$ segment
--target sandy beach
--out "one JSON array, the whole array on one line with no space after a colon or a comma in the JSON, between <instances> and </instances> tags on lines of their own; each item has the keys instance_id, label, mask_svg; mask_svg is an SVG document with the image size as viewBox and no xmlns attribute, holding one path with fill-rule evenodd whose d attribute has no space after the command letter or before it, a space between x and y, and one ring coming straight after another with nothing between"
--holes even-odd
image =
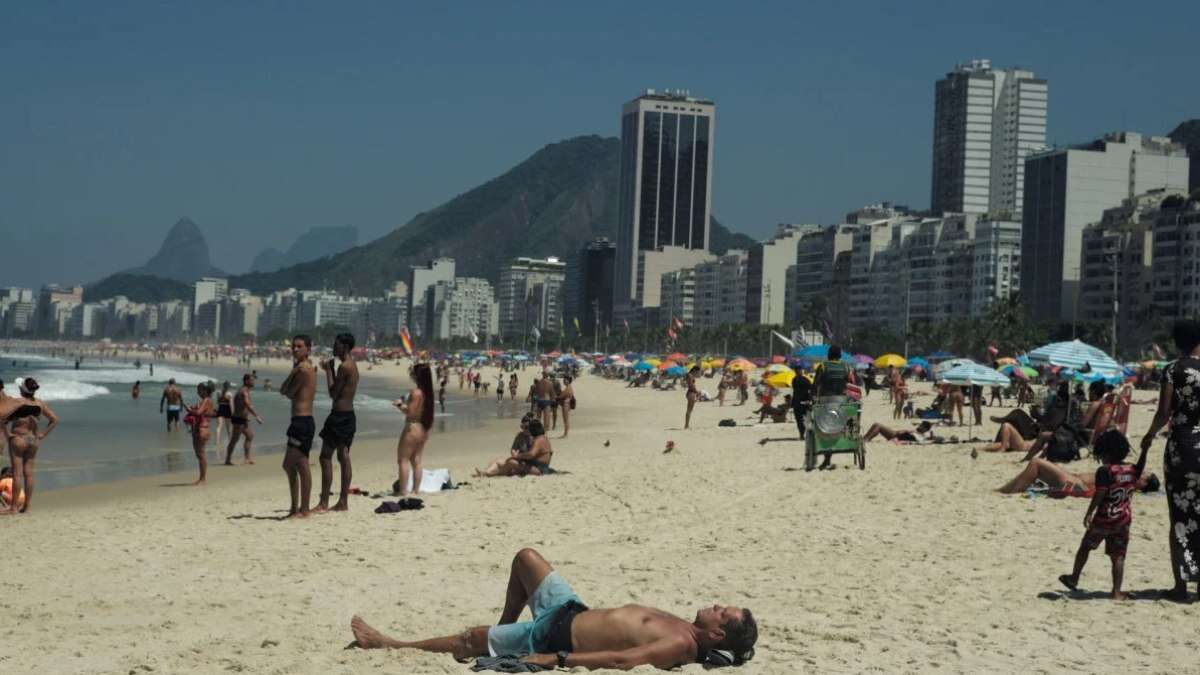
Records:
<instances>
[{"instance_id":1,"label":"sandy beach","mask_svg":"<svg viewBox=\"0 0 1200 675\"><path fill-rule=\"evenodd\" d=\"M1055 578L1070 570L1087 501L997 495L992 491L1019 471L1016 454L970 456L970 443L912 447L873 441L862 473L843 456L836 471L805 473L794 424L718 428L723 417L753 425L749 407L698 404L691 430L682 431L684 394L625 388L624 384L585 376L574 385L579 402L569 439L554 439L554 466L568 474L542 478L473 480L469 469L507 451L516 422L487 414L483 428L431 436L425 466L449 468L461 489L427 497L425 510L376 516L374 499L355 497L349 513L321 515L302 522L278 522L287 504L286 482L275 455L252 467L214 467L206 488L174 487L193 479L193 471L41 493L30 516L0 519L9 561L1 610L7 619L0 664L6 672L103 673L466 673L470 670L447 656L404 651L345 650L354 613L399 638L430 637L496 621L512 554L524 545L540 549L592 607L641 602L686 616L713 602L748 606L760 621L757 657L738 672L1180 672L1195 668L1197 640L1188 629L1200 615L1197 605L1173 605L1158 595L1170 585L1164 496L1137 494L1125 586L1136 598L1120 606L1106 599L1110 583L1108 560L1095 553L1080 583L1085 593L1068 598ZM387 489L396 474L394 439L355 443L355 484L374 491ZM867 400L865 422L888 421L891 409L878 391ZM395 377L398 395L408 388L402 367L378 366L363 377ZM1136 405L1130 430L1135 442L1149 424L1152 406ZM1161 474L1162 442L1150 454L1150 469ZM989 441L996 427L988 422L974 434ZM1095 464L1083 459L1071 470L1093 472ZM940 432L968 436L966 426ZM476 404L495 410L493 396ZM41 452L55 453L53 435Z\"/></svg>"}]
</instances>

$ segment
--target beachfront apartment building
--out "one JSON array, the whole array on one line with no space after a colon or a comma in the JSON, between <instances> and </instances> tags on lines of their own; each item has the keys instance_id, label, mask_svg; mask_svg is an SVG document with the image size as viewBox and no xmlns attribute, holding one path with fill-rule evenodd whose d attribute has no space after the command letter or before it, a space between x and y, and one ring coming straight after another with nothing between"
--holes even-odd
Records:
<instances>
[{"instance_id":1,"label":"beachfront apartment building","mask_svg":"<svg viewBox=\"0 0 1200 675\"><path fill-rule=\"evenodd\" d=\"M499 305L499 334L509 339L529 336L535 327L540 335L548 334L557 336L564 326L566 263L555 257L541 258L518 257L501 268L496 294Z\"/></svg>"},{"instance_id":2,"label":"beachfront apartment building","mask_svg":"<svg viewBox=\"0 0 1200 675\"><path fill-rule=\"evenodd\" d=\"M1083 227L1101 220L1104 210L1122 205L1123 201L1154 189L1185 191L1188 183L1188 157L1183 147L1164 137L1145 136L1131 132L1116 132L1082 145L1042 151L1030 155L1026 161L1022 237L1021 295L1035 320L1069 323L1078 320L1076 303L1083 260L1081 253Z\"/></svg>"},{"instance_id":3,"label":"beachfront apartment building","mask_svg":"<svg viewBox=\"0 0 1200 675\"><path fill-rule=\"evenodd\" d=\"M499 330L499 311L492 285L483 278L459 278L449 281L440 281L431 288L428 298L433 318L431 339L469 338L474 342L487 341L488 336L497 334Z\"/></svg>"},{"instance_id":4,"label":"beachfront apartment building","mask_svg":"<svg viewBox=\"0 0 1200 675\"><path fill-rule=\"evenodd\" d=\"M28 288L10 287L0 289L0 334L6 337L21 336L27 334L35 328L36 314L36 306L33 289Z\"/></svg>"},{"instance_id":5,"label":"beachfront apartment building","mask_svg":"<svg viewBox=\"0 0 1200 675\"><path fill-rule=\"evenodd\" d=\"M1152 253L1152 292L1151 299L1154 314L1161 319L1194 318L1200 315L1200 200L1169 197L1163 201L1153 222Z\"/></svg>"},{"instance_id":6,"label":"beachfront apartment building","mask_svg":"<svg viewBox=\"0 0 1200 675\"><path fill-rule=\"evenodd\" d=\"M1021 241L1021 223L1017 221L980 219L975 223L974 240L974 264L970 316L977 317L986 315L992 304L999 300L1005 300L1019 293L1020 285Z\"/></svg>"},{"instance_id":7,"label":"beachfront apartment building","mask_svg":"<svg viewBox=\"0 0 1200 675\"><path fill-rule=\"evenodd\" d=\"M669 321L677 319L690 326L694 324L696 304L696 267L688 267L665 273L661 276L660 287L660 306L662 314Z\"/></svg>"},{"instance_id":8,"label":"beachfront apartment building","mask_svg":"<svg viewBox=\"0 0 1200 675\"><path fill-rule=\"evenodd\" d=\"M621 116L621 154L613 301L614 313L633 323L651 320L641 310L658 308L662 273L679 270L700 261L673 252L660 259L645 254L670 249L689 251L707 251L709 245L715 121L715 104L711 101L692 97L686 91L647 91L623 105ZM643 268L647 264L658 264L657 271L649 272Z\"/></svg>"},{"instance_id":9,"label":"beachfront apartment building","mask_svg":"<svg viewBox=\"0 0 1200 675\"><path fill-rule=\"evenodd\" d=\"M1045 145L1048 101L1048 82L1030 71L1018 68L994 69L988 59L978 59L958 65L935 85L935 98L932 167L931 208L934 214L949 213L991 214L1000 218L1020 220L1023 205L1024 161L1031 152Z\"/></svg>"},{"instance_id":10,"label":"beachfront apartment building","mask_svg":"<svg viewBox=\"0 0 1200 675\"><path fill-rule=\"evenodd\" d=\"M797 244L795 268L789 275L794 285L791 297L794 304L791 315L804 327L832 334L836 337L845 335L848 326L849 304L850 261L856 232L860 229L860 225L840 224L805 233Z\"/></svg>"},{"instance_id":11,"label":"beachfront apartment building","mask_svg":"<svg viewBox=\"0 0 1200 675\"><path fill-rule=\"evenodd\" d=\"M695 274L695 302L691 325L701 329L709 329L724 325L741 323L745 320L749 273L749 256L746 250L732 249L712 260L699 263L692 268Z\"/></svg>"},{"instance_id":12,"label":"beachfront apartment building","mask_svg":"<svg viewBox=\"0 0 1200 675\"><path fill-rule=\"evenodd\" d=\"M806 235L820 230L822 226L811 224L779 224L775 233L769 240L755 244L748 250L745 308L745 315L743 319L746 323L775 325L784 323L787 317L787 304L789 294L787 290L788 268L795 264L797 247L801 239Z\"/></svg>"},{"instance_id":13,"label":"beachfront apartment building","mask_svg":"<svg viewBox=\"0 0 1200 675\"><path fill-rule=\"evenodd\" d=\"M414 337L420 338L430 335L432 331L432 313L429 308L428 297L431 287L440 282L452 282L456 274L456 263L454 259L444 257L431 260L427 265L410 267L408 287L408 312L409 326Z\"/></svg>"}]
</instances>

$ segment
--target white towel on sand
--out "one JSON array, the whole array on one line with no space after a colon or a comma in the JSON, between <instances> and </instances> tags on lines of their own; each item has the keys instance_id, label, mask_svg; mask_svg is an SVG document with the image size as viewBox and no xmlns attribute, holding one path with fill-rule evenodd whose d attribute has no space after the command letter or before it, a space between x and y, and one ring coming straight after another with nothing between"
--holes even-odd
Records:
<instances>
[{"instance_id":1,"label":"white towel on sand","mask_svg":"<svg viewBox=\"0 0 1200 675\"><path fill-rule=\"evenodd\" d=\"M422 480L419 492L424 493L434 493L442 491L443 486L450 480L450 473L448 469L423 469L422 474ZM412 477L410 473L406 492L412 492Z\"/></svg>"}]
</instances>

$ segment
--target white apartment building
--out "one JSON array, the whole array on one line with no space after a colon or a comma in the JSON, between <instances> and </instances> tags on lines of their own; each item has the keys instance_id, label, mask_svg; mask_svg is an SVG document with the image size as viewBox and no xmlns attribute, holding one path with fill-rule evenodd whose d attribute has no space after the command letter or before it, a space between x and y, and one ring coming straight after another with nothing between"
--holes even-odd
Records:
<instances>
[{"instance_id":1,"label":"white apartment building","mask_svg":"<svg viewBox=\"0 0 1200 675\"><path fill-rule=\"evenodd\" d=\"M1021 240L1021 222L997 220L980 220L975 223L974 242L974 266L970 315L975 316L984 316L995 301L1006 299L1020 291Z\"/></svg>"},{"instance_id":2,"label":"white apartment building","mask_svg":"<svg viewBox=\"0 0 1200 675\"><path fill-rule=\"evenodd\" d=\"M541 334L558 334L563 327L565 298L566 263L552 256L544 259L521 257L512 261L501 268L496 294L499 305L499 334L511 339L529 334L531 329L536 327Z\"/></svg>"},{"instance_id":3,"label":"white apartment building","mask_svg":"<svg viewBox=\"0 0 1200 675\"><path fill-rule=\"evenodd\" d=\"M695 279L693 318L691 322L697 328L714 328L722 325L742 323L745 319L748 282L748 251L732 249L714 260L700 263L693 268Z\"/></svg>"},{"instance_id":4,"label":"white apartment building","mask_svg":"<svg viewBox=\"0 0 1200 675\"><path fill-rule=\"evenodd\" d=\"M762 324L781 324L785 321L788 293L786 288L788 268L796 262L797 245L804 236L822 229L819 225L779 225L775 234L771 239L754 245L748 252L747 273L747 294L745 302L746 312L744 319L747 323Z\"/></svg>"},{"instance_id":5,"label":"white apartment building","mask_svg":"<svg viewBox=\"0 0 1200 675\"><path fill-rule=\"evenodd\" d=\"M457 278L450 282L440 281L432 287L429 295L433 316L431 337L435 339L470 338L476 341L483 341L498 332L499 320L499 311L492 285L483 278Z\"/></svg>"},{"instance_id":6,"label":"white apartment building","mask_svg":"<svg viewBox=\"0 0 1200 675\"><path fill-rule=\"evenodd\" d=\"M432 317L427 305L429 290L440 281L450 282L454 280L456 272L456 262L450 258L438 258L423 266L414 266L410 268L410 277L408 285L408 310L409 326L412 330L414 337L423 337L430 334Z\"/></svg>"},{"instance_id":7,"label":"white apartment building","mask_svg":"<svg viewBox=\"0 0 1200 675\"><path fill-rule=\"evenodd\" d=\"M694 324L696 300L696 270L694 266L662 274L661 281L660 304L663 320L668 321L678 319L689 325Z\"/></svg>"},{"instance_id":8,"label":"white apartment building","mask_svg":"<svg viewBox=\"0 0 1200 675\"><path fill-rule=\"evenodd\" d=\"M944 212L990 214L1019 221L1023 207L1024 161L1028 154L1045 145L1048 97L1048 83L1030 71L1017 68L993 69L990 60L978 59L957 66L935 85L935 103L931 208L935 214Z\"/></svg>"}]
</instances>

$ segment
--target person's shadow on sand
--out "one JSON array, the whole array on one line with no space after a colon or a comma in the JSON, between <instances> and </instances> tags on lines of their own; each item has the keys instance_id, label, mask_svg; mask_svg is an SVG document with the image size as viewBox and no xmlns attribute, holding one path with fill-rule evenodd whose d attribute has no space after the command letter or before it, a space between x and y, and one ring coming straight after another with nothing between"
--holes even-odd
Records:
<instances>
[{"instance_id":1,"label":"person's shadow on sand","mask_svg":"<svg viewBox=\"0 0 1200 675\"><path fill-rule=\"evenodd\" d=\"M245 513L228 516L227 520L241 520L246 519L272 521L283 521L288 519L286 515L278 516L260 516L249 513ZM286 514L287 512L283 510L277 510L276 513L282 513Z\"/></svg>"},{"instance_id":2,"label":"person's shadow on sand","mask_svg":"<svg viewBox=\"0 0 1200 675\"><path fill-rule=\"evenodd\" d=\"M1057 591L1043 591L1036 596L1041 599L1054 601L1065 600L1113 600L1111 591L1096 590L1092 591L1076 590L1072 591L1068 590ZM1147 601L1170 600L1170 595L1168 591L1163 589L1146 589L1142 590L1127 591L1130 601Z\"/></svg>"}]
</instances>

